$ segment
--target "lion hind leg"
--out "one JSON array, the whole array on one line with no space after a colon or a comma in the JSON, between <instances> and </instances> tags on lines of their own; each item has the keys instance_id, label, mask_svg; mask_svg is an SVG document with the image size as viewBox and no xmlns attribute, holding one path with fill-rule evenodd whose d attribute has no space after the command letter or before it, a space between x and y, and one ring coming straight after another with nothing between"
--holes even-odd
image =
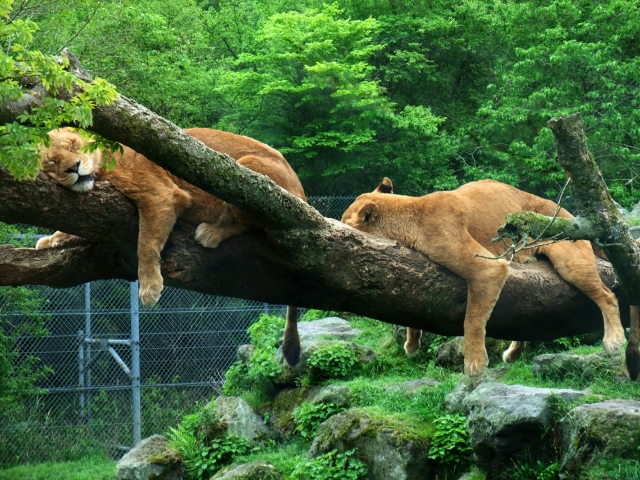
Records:
<instances>
[{"instance_id":1,"label":"lion hind leg","mask_svg":"<svg viewBox=\"0 0 640 480\"><path fill-rule=\"evenodd\" d=\"M526 342L522 341L513 341L510 345L508 349L503 352L502 358L505 363L514 363L521 355L524 349Z\"/></svg>"},{"instance_id":2,"label":"lion hind leg","mask_svg":"<svg viewBox=\"0 0 640 480\"><path fill-rule=\"evenodd\" d=\"M422 330L413 328L407 327L406 332L406 341L404 345L404 349L407 355L411 357L417 354L420 347L420 342L422 334Z\"/></svg>"},{"instance_id":3,"label":"lion hind leg","mask_svg":"<svg viewBox=\"0 0 640 480\"><path fill-rule=\"evenodd\" d=\"M584 241L576 242L560 242L545 247L542 251L549 259L560 276L579 289L598 305L603 315L604 323L604 333L603 344L606 351L612 353L618 351L626 342L624 330L622 326L617 298L602 282L597 270L594 253L589 243Z\"/></svg>"},{"instance_id":4,"label":"lion hind leg","mask_svg":"<svg viewBox=\"0 0 640 480\"><path fill-rule=\"evenodd\" d=\"M294 366L298 364L300 358L301 350L300 338L297 327L297 322L298 310L297 306L289 305L287 308L286 321L282 349L283 355L285 359L290 366Z\"/></svg>"},{"instance_id":5,"label":"lion hind leg","mask_svg":"<svg viewBox=\"0 0 640 480\"><path fill-rule=\"evenodd\" d=\"M63 245L67 245L69 246L73 243L82 241L83 240L79 237L61 232L62 231L58 231L53 234L49 236L43 237L38 240L35 247L36 249L55 248Z\"/></svg>"}]
</instances>

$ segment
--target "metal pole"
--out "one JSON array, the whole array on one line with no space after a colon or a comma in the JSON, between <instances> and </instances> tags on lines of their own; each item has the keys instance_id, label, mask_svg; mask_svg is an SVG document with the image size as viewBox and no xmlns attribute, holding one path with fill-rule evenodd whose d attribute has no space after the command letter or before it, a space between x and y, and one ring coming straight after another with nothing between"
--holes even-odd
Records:
<instances>
[{"instance_id":1,"label":"metal pole","mask_svg":"<svg viewBox=\"0 0 640 480\"><path fill-rule=\"evenodd\" d=\"M79 378L79 394L80 416L83 417L85 416L85 392L84 369L84 338L83 331L79 329L78 334L78 356Z\"/></svg>"},{"instance_id":2,"label":"metal pole","mask_svg":"<svg viewBox=\"0 0 640 480\"><path fill-rule=\"evenodd\" d=\"M133 446L137 445L141 440L141 416L140 377L140 355L139 332L139 315L138 292L138 282L130 282L131 328L131 355L132 400L133 412Z\"/></svg>"},{"instance_id":3,"label":"metal pole","mask_svg":"<svg viewBox=\"0 0 640 480\"><path fill-rule=\"evenodd\" d=\"M91 311L90 304L91 294L90 283L88 282L84 284L85 302L85 335L87 339L91 337ZM91 400L91 390L90 388L92 384L91 375L91 369L89 366L85 373L85 384L87 388L86 397L86 402L87 406L90 406ZM84 343L85 349L85 356L86 362L91 362L91 343ZM86 412L87 416L90 416L90 410Z\"/></svg>"},{"instance_id":4,"label":"metal pole","mask_svg":"<svg viewBox=\"0 0 640 480\"><path fill-rule=\"evenodd\" d=\"M263 305L264 313L268 315L269 313L269 303L264 302Z\"/></svg>"}]
</instances>

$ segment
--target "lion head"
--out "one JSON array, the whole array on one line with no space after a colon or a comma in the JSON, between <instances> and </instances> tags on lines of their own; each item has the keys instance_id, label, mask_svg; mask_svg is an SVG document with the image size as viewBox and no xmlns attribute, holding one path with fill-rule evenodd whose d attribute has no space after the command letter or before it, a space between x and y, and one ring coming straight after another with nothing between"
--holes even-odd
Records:
<instances>
[{"instance_id":1,"label":"lion head","mask_svg":"<svg viewBox=\"0 0 640 480\"><path fill-rule=\"evenodd\" d=\"M361 231L377 234L376 221L379 215L379 198L381 194L393 194L393 186L391 180L386 176L379 186L371 193L360 195L348 209L344 213L341 221L346 224Z\"/></svg>"},{"instance_id":2,"label":"lion head","mask_svg":"<svg viewBox=\"0 0 640 480\"><path fill-rule=\"evenodd\" d=\"M51 139L49 147L42 150L41 170L62 185L77 192L88 192L93 188L96 172L101 163L101 152L83 153L80 149L89 142L82 139L79 134L69 128L65 128L48 132Z\"/></svg>"}]
</instances>

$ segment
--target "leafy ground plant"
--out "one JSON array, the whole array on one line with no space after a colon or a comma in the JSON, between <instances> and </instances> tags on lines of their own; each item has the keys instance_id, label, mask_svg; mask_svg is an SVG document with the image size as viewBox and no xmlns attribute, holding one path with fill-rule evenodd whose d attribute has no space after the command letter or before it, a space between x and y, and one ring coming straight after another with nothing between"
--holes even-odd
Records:
<instances>
[{"instance_id":1,"label":"leafy ground plant","mask_svg":"<svg viewBox=\"0 0 640 480\"><path fill-rule=\"evenodd\" d=\"M321 423L330 417L345 410L345 408L332 402L328 403L312 404L305 402L292 413L296 424L295 432L299 433L304 439L309 439L316 435Z\"/></svg>"},{"instance_id":2,"label":"leafy ground plant","mask_svg":"<svg viewBox=\"0 0 640 480\"><path fill-rule=\"evenodd\" d=\"M310 357L308 361L313 376L319 379L336 378L341 378L345 377L351 373L357 361L357 358L353 350L343 343L333 343L319 347Z\"/></svg>"},{"instance_id":3,"label":"leafy ground plant","mask_svg":"<svg viewBox=\"0 0 640 480\"><path fill-rule=\"evenodd\" d=\"M469 434L466 425L466 418L458 414L444 416L434 420L436 431L432 438L432 444L429 451L429 458L445 464L458 464L467 460L472 451L469 440Z\"/></svg>"},{"instance_id":4,"label":"leafy ground plant","mask_svg":"<svg viewBox=\"0 0 640 480\"><path fill-rule=\"evenodd\" d=\"M292 474L291 480L365 480L368 469L365 464L356 458L355 449L340 453L335 450L311 460L307 460L300 462Z\"/></svg>"}]
</instances>

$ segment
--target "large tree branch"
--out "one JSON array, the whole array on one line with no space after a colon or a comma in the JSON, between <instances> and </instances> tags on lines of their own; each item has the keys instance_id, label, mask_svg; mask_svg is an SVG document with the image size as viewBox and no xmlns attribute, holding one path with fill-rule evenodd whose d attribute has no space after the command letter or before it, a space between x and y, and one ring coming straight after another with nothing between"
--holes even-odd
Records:
<instances>
[{"instance_id":1,"label":"large tree branch","mask_svg":"<svg viewBox=\"0 0 640 480\"><path fill-rule=\"evenodd\" d=\"M262 231L233 237L216 249L205 249L193 241L194 226L181 221L173 231L163 252L162 272L168 285L207 293L247 298L281 304L292 304L325 309L350 311L392 323L402 324L446 335L462 335L466 300L466 282L443 268L430 262L421 254L391 241L363 234L335 221L327 222L327 228L320 230L294 229L279 243L271 242ZM39 283L61 287L101 278L135 279L135 249L137 238L137 212L129 200L109 185L102 184L88 194L71 193L43 175L32 181L16 182L4 169L0 168L0 221L26 223L60 229L103 244L47 250L3 248L0 252L0 285ZM603 329L600 310L581 293L558 277L545 261L528 265L515 265L487 327L488 335L498 338L535 340L549 339ZM599 269L608 286L615 281L607 262L599 262Z\"/></svg>"}]
</instances>

